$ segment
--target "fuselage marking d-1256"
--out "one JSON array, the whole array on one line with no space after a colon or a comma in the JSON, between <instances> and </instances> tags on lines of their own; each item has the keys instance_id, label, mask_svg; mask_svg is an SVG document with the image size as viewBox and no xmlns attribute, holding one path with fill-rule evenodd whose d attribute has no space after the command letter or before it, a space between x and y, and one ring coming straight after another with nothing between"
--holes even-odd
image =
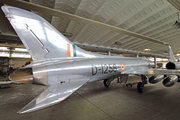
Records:
<instances>
[{"instance_id":1,"label":"fuselage marking d-1256","mask_svg":"<svg viewBox=\"0 0 180 120\"><path fill-rule=\"evenodd\" d=\"M101 64L100 66L92 65L92 75L103 74L109 74L115 72L119 71L118 70L117 67L119 66L115 64Z\"/></svg>"}]
</instances>

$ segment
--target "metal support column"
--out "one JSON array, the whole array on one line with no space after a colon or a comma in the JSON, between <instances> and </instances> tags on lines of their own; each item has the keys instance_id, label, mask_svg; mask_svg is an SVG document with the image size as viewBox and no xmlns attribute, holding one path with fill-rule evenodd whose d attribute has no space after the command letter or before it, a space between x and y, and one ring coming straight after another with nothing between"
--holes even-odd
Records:
<instances>
[{"instance_id":1,"label":"metal support column","mask_svg":"<svg viewBox=\"0 0 180 120\"><path fill-rule=\"evenodd\" d=\"M157 68L157 64L156 57L154 57L154 67Z\"/></svg>"},{"instance_id":2,"label":"metal support column","mask_svg":"<svg viewBox=\"0 0 180 120\"><path fill-rule=\"evenodd\" d=\"M12 50L13 50L10 46L9 51L9 58L13 57L12 56Z\"/></svg>"},{"instance_id":3,"label":"metal support column","mask_svg":"<svg viewBox=\"0 0 180 120\"><path fill-rule=\"evenodd\" d=\"M111 55L111 51L108 51L107 55L108 54L110 57Z\"/></svg>"}]
</instances>

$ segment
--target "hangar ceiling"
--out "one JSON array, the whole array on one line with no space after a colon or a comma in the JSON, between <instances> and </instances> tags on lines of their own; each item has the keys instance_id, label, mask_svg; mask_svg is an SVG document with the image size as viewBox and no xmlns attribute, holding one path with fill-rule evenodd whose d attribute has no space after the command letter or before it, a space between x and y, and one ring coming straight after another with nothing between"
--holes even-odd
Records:
<instances>
[{"instance_id":1,"label":"hangar ceiling","mask_svg":"<svg viewBox=\"0 0 180 120\"><path fill-rule=\"evenodd\" d=\"M180 37L179 30L172 26L178 18L179 11L172 5L166 0L28 0L25 1L36 4L50 8L62 11L82 17L90 19L113 26L137 33L143 35L150 37L150 38L159 40L163 42L171 43L174 53L180 53L180 45L179 41ZM89 25L59 17L33 11L31 11L43 17L49 22L57 29L61 32L65 33L73 33L72 37L68 37L73 43L83 45L99 47L115 49L125 49L135 51L140 51L144 52L145 47L150 49L149 53L163 54L167 55L168 47L165 45L150 41L134 37L117 32ZM0 33L5 34L12 34L13 36L14 32L7 22L2 18L4 17L2 11L0 13ZM177 1L175 0L168 0L171 1ZM7 23L6 27L4 23Z\"/></svg>"}]
</instances>

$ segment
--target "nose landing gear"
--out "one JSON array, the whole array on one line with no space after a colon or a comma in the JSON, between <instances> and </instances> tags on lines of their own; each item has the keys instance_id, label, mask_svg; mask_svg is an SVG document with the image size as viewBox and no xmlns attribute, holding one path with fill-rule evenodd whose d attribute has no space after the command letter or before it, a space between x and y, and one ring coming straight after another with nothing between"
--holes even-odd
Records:
<instances>
[{"instance_id":1,"label":"nose landing gear","mask_svg":"<svg viewBox=\"0 0 180 120\"><path fill-rule=\"evenodd\" d=\"M105 79L103 82L105 87L109 87L111 83L112 80L110 79Z\"/></svg>"},{"instance_id":2,"label":"nose landing gear","mask_svg":"<svg viewBox=\"0 0 180 120\"><path fill-rule=\"evenodd\" d=\"M148 78L147 76L143 75L141 75L142 82L138 82L137 86L137 90L139 93L143 93L144 91L144 85L147 84Z\"/></svg>"}]
</instances>

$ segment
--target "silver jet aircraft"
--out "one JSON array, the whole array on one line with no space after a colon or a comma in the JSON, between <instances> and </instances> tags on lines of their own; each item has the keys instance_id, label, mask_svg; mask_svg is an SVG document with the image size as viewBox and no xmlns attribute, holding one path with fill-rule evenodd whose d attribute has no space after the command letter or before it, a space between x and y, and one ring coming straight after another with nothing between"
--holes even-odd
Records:
<instances>
[{"instance_id":1,"label":"silver jet aircraft","mask_svg":"<svg viewBox=\"0 0 180 120\"><path fill-rule=\"evenodd\" d=\"M17 82L26 83L41 84L49 87L17 113L23 113L30 112L47 107L62 101L86 83L95 81L100 80L104 80L104 85L108 88L113 78L120 78L121 81L126 81L128 77L128 74L132 74L141 75L142 81L138 83L137 88L140 93L142 93L145 84L151 79L151 83L156 83L162 80L166 81L166 85L172 86L178 79L176 75L180 75L180 70L167 70L150 69L153 64L150 60L125 57L120 57L101 55L96 54L85 51L81 49L75 45L65 37L57 30L43 18L35 14L28 11L13 7L7 6L2 6L2 10L26 48L33 59L33 63L25 67L21 68L17 70L9 76L9 79ZM147 75L151 75L153 77L148 78ZM164 78L164 74L166 77Z\"/></svg>"}]
</instances>

